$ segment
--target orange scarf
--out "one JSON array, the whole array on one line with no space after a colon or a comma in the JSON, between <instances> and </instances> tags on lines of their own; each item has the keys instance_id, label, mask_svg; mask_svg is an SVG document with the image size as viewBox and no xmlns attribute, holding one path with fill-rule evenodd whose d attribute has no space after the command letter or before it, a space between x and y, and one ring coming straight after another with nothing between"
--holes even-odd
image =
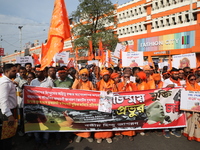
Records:
<instances>
[{"instance_id":1,"label":"orange scarf","mask_svg":"<svg viewBox=\"0 0 200 150\"><path fill-rule=\"evenodd\" d=\"M176 80L175 80L170 77L170 80L174 83L175 83L179 86L181 86L180 81L180 79Z\"/></svg>"},{"instance_id":2,"label":"orange scarf","mask_svg":"<svg viewBox=\"0 0 200 150\"><path fill-rule=\"evenodd\" d=\"M101 91L106 91L110 90L113 91L113 87L114 81L110 79L109 80L108 82L105 82L103 79L99 81L97 85L98 85L98 90Z\"/></svg>"},{"instance_id":3,"label":"orange scarf","mask_svg":"<svg viewBox=\"0 0 200 150\"><path fill-rule=\"evenodd\" d=\"M200 86L195 82L194 86L192 86L187 80L186 82L186 88L185 89L189 91L200 91Z\"/></svg>"}]
</instances>

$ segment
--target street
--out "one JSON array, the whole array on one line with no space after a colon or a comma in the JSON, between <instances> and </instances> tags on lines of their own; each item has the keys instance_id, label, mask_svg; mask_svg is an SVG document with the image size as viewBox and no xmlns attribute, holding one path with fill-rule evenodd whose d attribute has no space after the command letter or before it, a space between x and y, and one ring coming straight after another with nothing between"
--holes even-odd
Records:
<instances>
[{"instance_id":1,"label":"street","mask_svg":"<svg viewBox=\"0 0 200 150\"><path fill-rule=\"evenodd\" d=\"M148 135L142 136L138 134L134 137L134 141L130 141L127 137L122 138L124 139L119 139L118 141L114 140L112 144L108 144L104 139L101 144L97 144L96 141L90 143L85 139L84 139L79 143L74 142L70 144L67 144L63 138L60 145L58 147L56 144L56 139L52 139L56 136L52 133L51 134L49 142L49 150L103 150L101 149L110 150L124 150L128 149L137 150L185 150L199 150L200 148L200 143L195 141L188 141L186 137L183 136L179 138L176 137L171 135L171 138L168 139L163 136L159 136L154 132L152 132ZM27 137L27 136L20 137L16 135L13 140L14 144L13 150L30 150L34 149L35 142L33 137L30 141L26 141ZM43 150L48 149L41 145L40 149Z\"/></svg>"}]
</instances>

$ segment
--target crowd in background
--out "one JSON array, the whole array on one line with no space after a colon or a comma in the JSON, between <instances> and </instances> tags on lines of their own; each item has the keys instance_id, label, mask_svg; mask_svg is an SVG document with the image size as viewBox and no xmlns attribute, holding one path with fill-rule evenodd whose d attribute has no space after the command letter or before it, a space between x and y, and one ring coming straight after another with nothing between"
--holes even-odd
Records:
<instances>
[{"instance_id":1,"label":"crowd in background","mask_svg":"<svg viewBox=\"0 0 200 150\"><path fill-rule=\"evenodd\" d=\"M200 91L200 67L193 69L186 67L182 69L173 68L169 71L167 66L163 67L160 71L157 67L153 68L152 66L147 65L142 68L138 67L129 68L129 67L124 68L114 67L110 68L104 67L99 67L94 64L83 67L78 70L73 67L69 68L65 66L59 67L47 67L42 71L39 66L32 67L31 63L27 63L24 67L19 64L5 64L0 73L0 88L6 77L3 75L9 72L11 68L15 68L16 72L16 79L13 72L12 78L7 76L14 84L16 88L17 106L21 117L18 132L20 135L24 135L23 116L23 89L25 85L54 88L53 87L88 90L105 91L110 92L133 91L155 89L166 88L183 87L189 91ZM90 133L92 132L81 132L73 133L76 135L75 142L80 142L82 138L86 138L90 143L96 138L97 143L101 143L104 138L110 144L113 139L119 140L124 136L128 136L130 141L134 141L133 137L137 134L146 135L151 131L137 131L131 130L129 131L107 131ZM186 113L187 119L187 127L182 129L182 134L190 140L195 140L200 142L200 113L188 112ZM28 134L29 137L35 137L36 144L35 149L38 149L42 142L48 148L49 132L40 133L36 132L32 134ZM55 142L58 146L60 144L61 138L66 138L66 141L70 143L73 142L72 133L62 133L58 132L50 134L55 134L56 139ZM170 134L177 137L181 137L180 130L172 129L165 129L161 132L166 138L170 138ZM3 109L0 95L0 107L2 111ZM198 108L200 104L196 104Z\"/></svg>"}]
</instances>

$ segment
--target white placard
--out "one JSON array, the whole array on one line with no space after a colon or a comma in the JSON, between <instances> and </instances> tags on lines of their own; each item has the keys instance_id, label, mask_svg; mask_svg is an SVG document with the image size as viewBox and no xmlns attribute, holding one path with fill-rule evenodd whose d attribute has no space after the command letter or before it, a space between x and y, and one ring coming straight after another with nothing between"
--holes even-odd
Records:
<instances>
[{"instance_id":1,"label":"white placard","mask_svg":"<svg viewBox=\"0 0 200 150\"><path fill-rule=\"evenodd\" d=\"M97 60L92 60L87 62L88 64L89 65L94 64L95 62L96 66L99 66L99 61Z\"/></svg>"},{"instance_id":2,"label":"white placard","mask_svg":"<svg viewBox=\"0 0 200 150\"><path fill-rule=\"evenodd\" d=\"M25 56L23 57L16 57L16 62L22 64L23 67L26 63L31 63L33 67L34 65L33 61L32 56Z\"/></svg>"},{"instance_id":3,"label":"white placard","mask_svg":"<svg viewBox=\"0 0 200 150\"><path fill-rule=\"evenodd\" d=\"M66 66L68 63L69 56L69 52L63 51L65 52L57 53L54 58L54 63L55 61L57 65L58 64L61 66Z\"/></svg>"},{"instance_id":4,"label":"white placard","mask_svg":"<svg viewBox=\"0 0 200 150\"><path fill-rule=\"evenodd\" d=\"M196 68L196 54L194 53L187 53L189 54L174 55L172 57L173 59L172 66L179 69L179 68L183 69L185 67Z\"/></svg>"},{"instance_id":5,"label":"white placard","mask_svg":"<svg viewBox=\"0 0 200 150\"><path fill-rule=\"evenodd\" d=\"M118 58L120 58L120 51L122 51L120 50L125 51L126 47L127 46L120 44L122 43L117 43L117 45L114 52L114 56Z\"/></svg>"},{"instance_id":6,"label":"white placard","mask_svg":"<svg viewBox=\"0 0 200 150\"><path fill-rule=\"evenodd\" d=\"M181 98L180 109L182 110L189 111L200 112L200 92L198 91L199 92L195 91L186 91L182 90L181 93Z\"/></svg>"},{"instance_id":7,"label":"white placard","mask_svg":"<svg viewBox=\"0 0 200 150\"><path fill-rule=\"evenodd\" d=\"M122 52L122 67L136 67L143 66L144 64L143 56L143 52Z\"/></svg>"}]
</instances>

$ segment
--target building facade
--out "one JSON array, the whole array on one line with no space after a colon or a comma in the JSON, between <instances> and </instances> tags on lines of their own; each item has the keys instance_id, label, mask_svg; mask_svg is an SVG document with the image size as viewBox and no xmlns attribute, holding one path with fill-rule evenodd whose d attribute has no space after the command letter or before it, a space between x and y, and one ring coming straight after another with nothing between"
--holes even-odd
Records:
<instances>
[{"instance_id":1,"label":"building facade","mask_svg":"<svg viewBox=\"0 0 200 150\"><path fill-rule=\"evenodd\" d=\"M199 50L200 44L200 0L133 0L129 2L118 6L117 7L116 14L118 21L118 26L114 28L117 33L120 42L125 42L131 46L132 51L143 51L145 56L152 56L167 57L170 55L182 54L187 53L191 53L195 52L197 54L197 58L200 60ZM23 51L19 53L19 52L3 57L2 61L5 63L8 62L16 62L16 56L23 55ZM71 40L67 40L69 41L65 41L64 50L68 51L72 50L72 44ZM34 53L39 54L41 50L41 46L36 46L38 47L30 48L30 54ZM78 59L88 59L84 56Z\"/></svg>"}]
</instances>

